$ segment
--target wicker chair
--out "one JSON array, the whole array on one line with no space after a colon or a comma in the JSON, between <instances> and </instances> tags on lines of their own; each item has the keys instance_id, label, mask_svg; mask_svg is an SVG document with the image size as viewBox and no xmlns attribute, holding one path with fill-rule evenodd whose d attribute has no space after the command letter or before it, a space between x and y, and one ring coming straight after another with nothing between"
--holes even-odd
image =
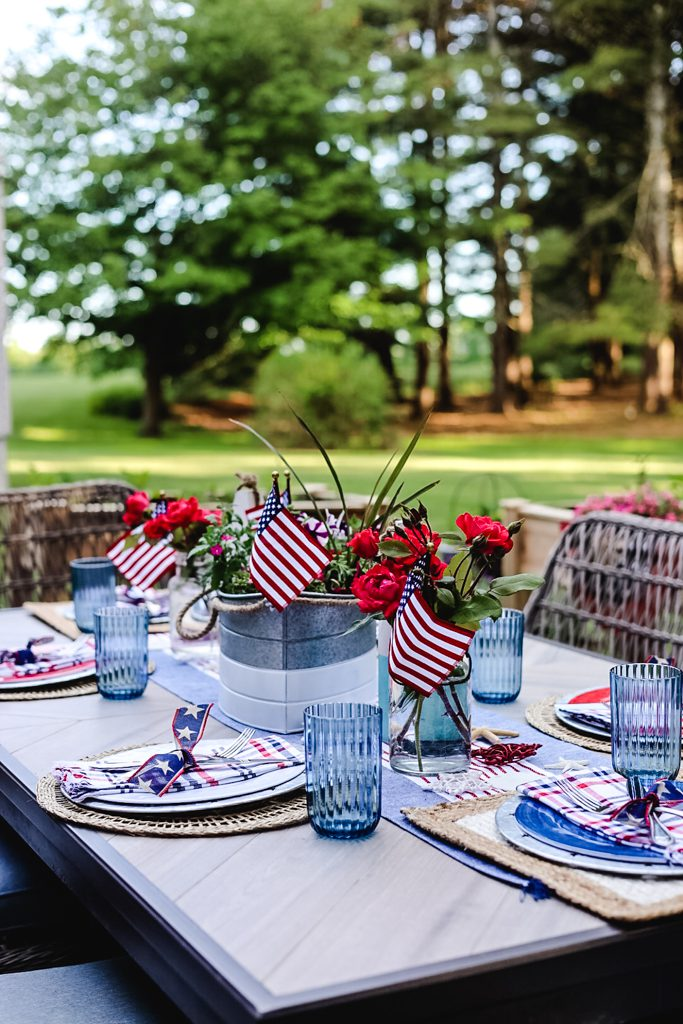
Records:
<instances>
[{"instance_id":1,"label":"wicker chair","mask_svg":"<svg viewBox=\"0 0 683 1024\"><path fill-rule=\"evenodd\" d=\"M545 572L545 583L532 597L526 608L526 629L530 634L608 656L622 662L642 662L650 653L664 658L673 656L680 666L683 659L683 524L614 513L596 512L579 517L569 524L551 554Z\"/></svg>"},{"instance_id":2,"label":"wicker chair","mask_svg":"<svg viewBox=\"0 0 683 1024\"><path fill-rule=\"evenodd\" d=\"M43 487L31 487L0 492L0 607L17 606L28 600L56 601L67 597L70 577L69 562L76 557L100 555L122 531L121 517L126 498L134 490L129 484L116 481L97 480Z\"/></svg>"}]
</instances>

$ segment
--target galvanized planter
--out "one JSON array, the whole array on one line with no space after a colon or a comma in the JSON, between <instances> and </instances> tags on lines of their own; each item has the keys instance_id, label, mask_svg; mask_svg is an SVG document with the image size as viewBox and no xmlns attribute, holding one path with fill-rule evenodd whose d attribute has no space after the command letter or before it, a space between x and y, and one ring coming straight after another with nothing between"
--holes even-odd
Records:
<instances>
[{"instance_id":1,"label":"galvanized planter","mask_svg":"<svg viewBox=\"0 0 683 1024\"><path fill-rule=\"evenodd\" d=\"M303 729L303 710L308 704L319 701L377 701L377 666L375 624L370 622L346 635L346 631L363 617L351 595L307 595L295 601L283 612L278 612L258 595L221 595L217 604L219 611L219 637L220 707L226 714L247 725L280 732L295 732Z\"/></svg>"}]
</instances>

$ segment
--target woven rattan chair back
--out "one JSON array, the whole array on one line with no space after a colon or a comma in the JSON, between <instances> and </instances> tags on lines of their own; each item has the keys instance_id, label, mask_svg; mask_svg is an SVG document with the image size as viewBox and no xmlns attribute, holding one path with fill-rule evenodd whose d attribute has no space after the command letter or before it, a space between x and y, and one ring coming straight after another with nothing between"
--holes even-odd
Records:
<instances>
[{"instance_id":1,"label":"woven rattan chair back","mask_svg":"<svg viewBox=\"0 0 683 1024\"><path fill-rule=\"evenodd\" d=\"M52 601L65 599L68 595L70 576L69 563L72 558L101 555L123 529L121 518L127 497L134 489L124 482L95 480L44 487L31 487L0 492L0 607L19 606L25 601Z\"/></svg>"},{"instance_id":2,"label":"woven rattan chair back","mask_svg":"<svg viewBox=\"0 0 683 1024\"><path fill-rule=\"evenodd\" d=\"M569 524L551 554L545 572L545 584L533 594L526 608L526 631L531 634L611 657L620 662L643 662L647 656L674 657L679 665L683 662L683 524L617 513L597 512L578 517Z\"/></svg>"}]
</instances>

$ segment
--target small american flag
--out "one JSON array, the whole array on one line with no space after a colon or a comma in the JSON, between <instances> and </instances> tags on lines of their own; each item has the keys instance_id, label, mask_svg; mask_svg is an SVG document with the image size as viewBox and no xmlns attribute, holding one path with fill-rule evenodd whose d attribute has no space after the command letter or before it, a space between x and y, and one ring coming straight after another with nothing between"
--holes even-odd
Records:
<instances>
[{"instance_id":1,"label":"small american flag","mask_svg":"<svg viewBox=\"0 0 683 1024\"><path fill-rule=\"evenodd\" d=\"M389 654L389 672L393 679L428 696L446 679L456 665L466 654L474 635L473 631L455 625L439 619L428 605L422 593L422 588L430 557L427 553L417 561L408 577L397 612L392 632Z\"/></svg>"},{"instance_id":2,"label":"small american flag","mask_svg":"<svg viewBox=\"0 0 683 1024\"><path fill-rule=\"evenodd\" d=\"M134 530L127 532L110 547L106 553L123 577L132 585L144 590L150 588L165 574L175 567L175 551L170 545L170 535L152 546L146 539L140 526ZM162 498L155 504L154 517L166 512L168 505L166 500ZM128 538L137 534L139 538L135 546L128 543Z\"/></svg>"},{"instance_id":3,"label":"small american flag","mask_svg":"<svg viewBox=\"0 0 683 1024\"><path fill-rule=\"evenodd\" d=\"M283 507L275 481L261 513L249 563L249 572L253 583L268 600L280 611L284 610L327 565L333 556Z\"/></svg>"}]
</instances>

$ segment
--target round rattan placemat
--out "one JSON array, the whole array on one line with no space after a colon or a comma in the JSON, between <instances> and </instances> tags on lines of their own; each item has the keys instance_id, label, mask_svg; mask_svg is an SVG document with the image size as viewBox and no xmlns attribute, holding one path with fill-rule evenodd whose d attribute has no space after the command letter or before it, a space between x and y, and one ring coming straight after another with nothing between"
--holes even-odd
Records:
<instances>
[{"instance_id":1,"label":"round rattan placemat","mask_svg":"<svg viewBox=\"0 0 683 1024\"><path fill-rule=\"evenodd\" d=\"M97 693L97 685L94 678L74 681L70 684L62 684L33 690L29 689L17 690L0 690L0 701L24 701L31 700L52 699L77 696Z\"/></svg>"},{"instance_id":2,"label":"round rattan placemat","mask_svg":"<svg viewBox=\"0 0 683 1024\"><path fill-rule=\"evenodd\" d=\"M99 812L71 802L61 793L56 779L47 774L39 780L36 793L38 804L51 815L73 824L121 834L156 837L181 837L224 836L278 829L306 823L308 819L305 794L299 791L280 798L272 798L262 803L239 807L232 811L214 811L196 814L145 818Z\"/></svg>"},{"instance_id":3,"label":"round rattan placemat","mask_svg":"<svg viewBox=\"0 0 683 1024\"><path fill-rule=\"evenodd\" d=\"M591 750L603 753L611 753L611 741L588 736L577 732L567 727L557 719L554 710L556 698L552 696L548 696L528 706L526 710L526 717L529 724L548 735Z\"/></svg>"}]
</instances>

